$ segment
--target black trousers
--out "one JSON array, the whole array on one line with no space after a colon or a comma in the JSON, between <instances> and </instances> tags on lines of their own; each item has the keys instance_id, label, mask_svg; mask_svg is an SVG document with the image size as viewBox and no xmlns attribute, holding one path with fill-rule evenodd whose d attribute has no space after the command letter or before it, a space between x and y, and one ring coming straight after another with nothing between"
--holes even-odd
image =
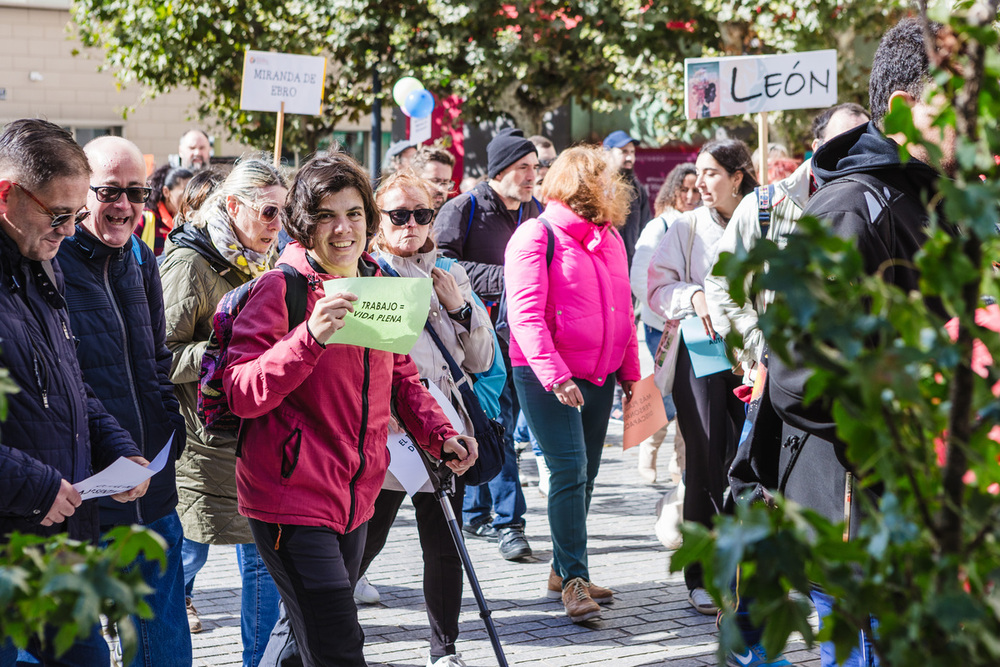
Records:
<instances>
[{"instance_id":1,"label":"black trousers","mask_svg":"<svg viewBox=\"0 0 1000 667\"><path fill-rule=\"evenodd\" d=\"M417 493L412 498L424 565L423 589L430 630L430 656L434 660L456 652L454 645L459 633L459 617L462 603L463 567L449 530L443 509L433 493ZM383 548L399 508L406 496L405 492L382 489L375 503L375 513L368 522L368 532L359 574L364 576L370 564ZM455 492L449 499L460 525L464 486L460 478L456 480Z\"/></svg>"},{"instance_id":2,"label":"black trousers","mask_svg":"<svg viewBox=\"0 0 1000 667\"><path fill-rule=\"evenodd\" d=\"M250 528L259 552L279 591L302 663L306 667L366 667L363 652L364 634L359 623L353 592L356 584L367 532L367 523L344 535L323 527L272 524L249 518ZM283 657L292 661L281 664L293 664L298 661L288 655L293 649L283 653ZM275 630L280 631L284 615ZM273 632L271 643L276 643Z\"/></svg>"},{"instance_id":3,"label":"black trousers","mask_svg":"<svg viewBox=\"0 0 1000 667\"><path fill-rule=\"evenodd\" d=\"M722 512L724 492L728 484L727 472L735 453L745 417L745 404L732 393L742 380L728 371L699 378L695 377L687 349L682 340L678 356L673 393L677 414L677 423L686 444L685 492L683 514L684 521L695 521L711 528L715 516ZM685 580L689 590L704 586L700 563L685 568Z\"/></svg>"}]
</instances>

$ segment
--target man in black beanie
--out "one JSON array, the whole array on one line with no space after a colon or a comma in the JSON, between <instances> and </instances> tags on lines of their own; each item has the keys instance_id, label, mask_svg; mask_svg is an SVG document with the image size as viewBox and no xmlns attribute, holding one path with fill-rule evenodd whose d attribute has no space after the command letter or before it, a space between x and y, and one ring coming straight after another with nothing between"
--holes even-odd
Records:
<instances>
[{"instance_id":1,"label":"man in black beanie","mask_svg":"<svg viewBox=\"0 0 1000 667\"><path fill-rule=\"evenodd\" d=\"M469 275L473 289L486 303L495 322L498 302L503 291L503 265L506 246L518 224L541 215L541 205L532 196L538 165L537 149L517 128L509 128L498 132L487 147L489 180L444 204L438 214L435 224L437 244L445 256L457 259ZM509 561L530 557L531 549L524 535L525 500L520 485L513 436L518 407L511 380L512 373L506 344L501 337L501 346L509 379L500 400L500 421L505 428L505 463L499 475L487 484L477 487L467 487L463 511L464 530L470 536L499 541L500 554Z\"/></svg>"}]
</instances>

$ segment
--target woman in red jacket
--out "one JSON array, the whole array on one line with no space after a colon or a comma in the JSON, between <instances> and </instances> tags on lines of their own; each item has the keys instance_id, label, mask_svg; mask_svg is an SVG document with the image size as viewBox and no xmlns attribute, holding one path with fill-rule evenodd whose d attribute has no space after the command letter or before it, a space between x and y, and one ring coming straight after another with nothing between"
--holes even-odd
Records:
<instances>
[{"instance_id":1,"label":"woman in red jacket","mask_svg":"<svg viewBox=\"0 0 1000 667\"><path fill-rule=\"evenodd\" d=\"M460 438L422 384L410 356L336 343L336 335L357 296L348 292L325 293L323 282L341 277L378 276L378 265L364 251L377 229L379 217L367 175L349 155L334 153L314 156L297 174L286 203L286 228L292 239L278 262L294 267L307 281L305 321L290 327L284 292L297 286L278 269L260 277L233 326L224 386L233 412L244 419L242 453L236 469L239 511L248 517L257 547L278 587L304 665L364 665L362 633L353 596L369 521L388 466L387 437L391 403L418 445L437 458L448 452L458 457L447 464L456 474L463 474L476 460L475 440Z\"/></svg>"},{"instance_id":2,"label":"woman in red jacket","mask_svg":"<svg viewBox=\"0 0 1000 667\"><path fill-rule=\"evenodd\" d=\"M529 427L536 436L550 471L548 511L553 548L553 562L548 584L548 595L561 598L572 622L583 622L600 614L599 602L611 601L612 591L591 584L588 570L586 520L607 431L616 380L630 399L632 384L639 379L639 362L625 247L613 224L625 221L630 187L609 169L602 150L578 146L565 151L551 167L541 188L546 207L541 216L518 227L505 252L505 275L514 384Z\"/></svg>"}]
</instances>

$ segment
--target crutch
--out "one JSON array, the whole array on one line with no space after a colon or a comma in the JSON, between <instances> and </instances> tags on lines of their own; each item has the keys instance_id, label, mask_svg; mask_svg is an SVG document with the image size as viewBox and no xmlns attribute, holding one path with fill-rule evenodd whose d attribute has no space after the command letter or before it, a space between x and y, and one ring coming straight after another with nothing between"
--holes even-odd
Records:
<instances>
[{"instance_id":1,"label":"crutch","mask_svg":"<svg viewBox=\"0 0 1000 667\"><path fill-rule=\"evenodd\" d=\"M434 487L434 494L438 500L445 515L452 538L458 552L478 606L495 654L500 667L509 667L504 653L485 598L464 540L460 526L449 499L454 492L454 474L442 461L456 458L454 454L445 454L444 460L438 461L426 458Z\"/></svg>"}]
</instances>

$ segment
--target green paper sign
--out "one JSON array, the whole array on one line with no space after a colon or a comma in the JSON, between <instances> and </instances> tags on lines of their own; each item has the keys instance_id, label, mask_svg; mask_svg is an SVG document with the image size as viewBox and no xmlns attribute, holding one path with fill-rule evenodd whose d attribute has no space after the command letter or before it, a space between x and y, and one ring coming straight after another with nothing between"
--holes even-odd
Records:
<instances>
[{"instance_id":1,"label":"green paper sign","mask_svg":"<svg viewBox=\"0 0 1000 667\"><path fill-rule=\"evenodd\" d=\"M333 334L327 343L354 345L401 354L408 354L421 333L429 313L432 282L429 278L361 277L330 280L323 284L327 295L348 291L358 296L358 300L353 302L354 312L346 314L344 326Z\"/></svg>"}]
</instances>

